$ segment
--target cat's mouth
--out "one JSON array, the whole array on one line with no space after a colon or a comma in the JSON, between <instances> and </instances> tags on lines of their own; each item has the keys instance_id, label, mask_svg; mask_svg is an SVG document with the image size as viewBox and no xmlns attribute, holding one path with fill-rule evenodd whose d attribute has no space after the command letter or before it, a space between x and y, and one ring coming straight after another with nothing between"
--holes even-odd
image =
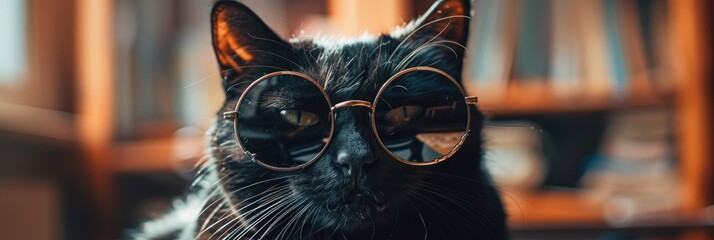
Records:
<instances>
[{"instance_id":1,"label":"cat's mouth","mask_svg":"<svg viewBox=\"0 0 714 240\"><path fill-rule=\"evenodd\" d=\"M326 211L334 217L344 230L348 230L352 228L358 228L371 223L370 217L371 218L375 217L375 214L382 213L386 211L389 205L381 198L373 194L356 190L354 190L339 199L328 201L325 206Z\"/></svg>"},{"instance_id":2,"label":"cat's mouth","mask_svg":"<svg viewBox=\"0 0 714 240\"><path fill-rule=\"evenodd\" d=\"M335 201L330 201L326 206L328 212L336 212L338 211L352 208L367 207L373 208L376 212L382 212L387 209L387 204L383 202L383 200L375 195L355 190L351 192L344 197Z\"/></svg>"}]
</instances>

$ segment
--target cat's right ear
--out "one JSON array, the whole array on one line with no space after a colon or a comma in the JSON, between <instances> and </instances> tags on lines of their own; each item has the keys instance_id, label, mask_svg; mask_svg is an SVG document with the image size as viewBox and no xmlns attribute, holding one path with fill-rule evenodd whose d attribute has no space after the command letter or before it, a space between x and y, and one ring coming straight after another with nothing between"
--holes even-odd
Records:
<instances>
[{"instance_id":1,"label":"cat's right ear","mask_svg":"<svg viewBox=\"0 0 714 240\"><path fill-rule=\"evenodd\" d=\"M225 87L228 88L239 76L244 74L251 69L248 65L256 65L280 67L282 61L289 57L291 46L283 40L273 31L252 11L246 6L238 2L223 0L215 3L212 10L211 17L212 39L213 46L220 68Z\"/></svg>"}]
</instances>

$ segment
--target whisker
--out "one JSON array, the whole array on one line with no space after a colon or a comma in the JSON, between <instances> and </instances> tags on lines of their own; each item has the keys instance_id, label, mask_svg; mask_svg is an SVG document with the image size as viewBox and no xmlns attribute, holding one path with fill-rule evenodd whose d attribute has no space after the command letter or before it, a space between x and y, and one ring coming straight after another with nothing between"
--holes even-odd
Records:
<instances>
[{"instance_id":1,"label":"whisker","mask_svg":"<svg viewBox=\"0 0 714 240\"><path fill-rule=\"evenodd\" d=\"M246 68L267 68L274 69L282 71L288 71L287 69L280 67L268 65L262 65L255 64L251 65L243 66L227 69L220 72L223 73L234 70L238 70ZM230 90L237 85L246 83L244 82L239 82L226 88L226 92ZM247 75L242 75L241 78L242 78ZM253 81L247 81L249 83Z\"/></svg>"},{"instance_id":2,"label":"whisker","mask_svg":"<svg viewBox=\"0 0 714 240\"><path fill-rule=\"evenodd\" d=\"M464 222L469 221L464 216L460 216L457 212L453 211L442 206L441 203L436 200L429 197L418 192L415 188L413 194L414 199L419 201L426 205L434 207L439 209L434 209L432 212L433 215L438 216L437 215L443 219L453 219L457 217ZM460 237L450 225L442 226L443 230L447 231L451 234L453 239L457 239ZM437 224L433 227L439 227Z\"/></svg>"},{"instance_id":3,"label":"whisker","mask_svg":"<svg viewBox=\"0 0 714 240\"><path fill-rule=\"evenodd\" d=\"M461 176L456 175L447 173L427 171L424 171L425 176L430 177L444 177L448 178L452 180L456 180L461 181L465 183L479 184L485 187L490 187L502 194L512 197L517 197L521 200L528 200L515 192L504 189L485 180L480 180L472 179ZM515 200L517 199L512 199Z\"/></svg>"},{"instance_id":4,"label":"whisker","mask_svg":"<svg viewBox=\"0 0 714 240\"><path fill-rule=\"evenodd\" d=\"M418 214L422 223L422 224L424 231L424 240L426 240L428 237L428 229L426 223L422 214L417 207L412 204L410 204L411 206Z\"/></svg>"},{"instance_id":5,"label":"whisker","mask_svg":"<svg viewBox=\"0 0 714 240\"><path fill-rule=\"evenodd\" d=\"M380 64L382 51L382 46L386 45L388 43L383 43L382 40L384 39L380 38L380 41L376 48L372 50L368 56L368 58L371 58L371 55L375 52L373 51L378 50L378 52L376 66L373 71L371 75L367 78L369 79L373 79L373 78L376 74L378 70L381 66Z\"/></svg>"},{"instance_id":6,"label":"whisker","mask_svg":"<svg viewBox=\"0 0 714 240\"><path fill-rule=\"evenodd\" d=\"M398 64L394 69L395 73L397 71L403 70L405 66L413 60L417 53L419 53L422 51L431 47L443 47L451 51L455 57L458 57L458 55L454 49L446 45L440 43L447 43L454 44L465 49L467 48L460 44L453 41L447 40L439 40L441 41L430 42L423 45L419 47L413 51Z\"/></svg>"},{"instance_id":7,"label":"whisker","mask_svg":"<svg viewBox=\"0 0 714 240\"><path fill-rule=\"evenodd\" d=\"M198 80L183 87L183 89L187 89L212 77L214 77L218 75L217 73L212 73L214 74L210 74Z\"/></svg>"},{"instance_id":8,"label":"whisker","mask_svg":"<svg viewBox=\"0 0 714 240\"><path fill-rule=\"evenodd\" d=\"M282 186L284 187L276 188L272 192L268 192L268 190L265 191L245 199L238 203L239 204L243 203L243 202L252 200L253 198L260 197L255 201L248 204L235 211L238 212L247 207L253 204L258 203L263 199L271 197L274 195L286 194L290 191L285 190L289 187L287 186ZM199 235L215 226L232 215L231 211L227 211L224 215L221 216L219 220L218 220L213 224L209 226L202 231ZM229 224L233 221L239 219L237 218L226 223ZM219 231L223 228L220 228L216 231ZM260 196L264 194L266 196ZM221 199L225 199L222 196Z\"/></svg>"},{"instance_id":9,"label":"whisker","mask_svg":"<svg viewBox=\"0 0 714 240\"><path fill-rule=\"evenodd\" d=\"M279 199L279 201L274 203L271 205L266 204L259 207L248 212L251 212L263 206L267 206L267 207L258 212L252 217L251 217L245 221L249 222L253 222L237 235L236 239L240 239L249 233L251 229L254 229L257 225L261 223L278 210L284 208L297 200L291 192L285 198ZM234 232L226 237L229 237L236 233ZM258 220L254 220L257 216Z\"/></svg>"},{"instance_id":10,"label":"whisker","mask_svg":"<svg viewBox=\"0 0 714 240\"><path fill-rule=\"evenodd\" d=\"M301 210L294 214L290 221L288 221L283 229L277 236L276 239L282 239L283 236L290 237L286 235L290 230L291 232L293 228L297 226L295 223L302 217L304 213L304 212L309 209L307 207L303 207ZM297 208L304 205L307 200L304 200L300 202L296 204L294 204L296 209ZM291 233L290 236L291 236L295 233Z\"/></svg>"},{"instance_id":11,"label":"whisker","mask_svg":"<svg viewBox=\"0 0 714 240\"><path fill-rule=\"evenodd\" d=\"M234 194L240 191L246 190L246 189L277 180L279 180L289 178L293 176L279 176L281 177L277 177L259 181L251 184L223 194L225 196L229 196ZM219 182L228 178L229 177L233 178L234 177L239 177L234 174L229 174L219 179L213 184L210 185L215 185L219 183ZM221 199L218 199L206 207L208 207L214 204L220 200ZM199 215L204 213L204 211L200 211ZM272 187L274 187L282 183L277 183L277 184Z\"/></svg>"},{"instance_id":12,"label":"whisker","mask_svg":"<svg viewBox=\"0 0 714 240\"><path fill-rule=\"evenodd\" d=\"M285 204L288 208L279 215L270 219L272 222L268 227L263 234L259 239L263 239L275 226L282 222L284 218L287 214L292 212L295 208L299 207L305 200L303 198L302 200L297 197L293 195L293 197L295 201ZM260 228L259 228L253 236L253 237L260 232L261 229L267 225L267 223ZM276 237L276 239L278 238L280 237Z\"/></svg>"},{"instance_id":13,"label":"whisker","mask_svg":"<svg viewBox=\"0 0 714 240\"><path fill-rule=\"evenodd\" d=\"M387 61L388 62L391 60L395 53L397 53L403 45L410 38L419 31L424 28L428 26L436 23L441 21L454 19L455 18L463 18L470 19L470 17L469 16L461 15L456 15L452 16L449 16L433 20L417 28L407 35L400 43L390 55Z\"/></svg>"},{"instance_id":14,"label":"whisker","mask_svg":"<svg viewBox=\"0 0 714 240\"><path fill-rule=\"evenodd\" d=\"M253 34L247 33L249 37L259 40L261 40L271 42L277 44L280 46L282 46L289 50L290 50L294 49L290 46L284 43L280 42L270 39L255 36L251 35Z\"/></svg>"},{"instance_id":15,"label":"whisker","mask_svg":"<svg viewBox=\"0 0 714 240\"><path fill-rule=\"evenodd\" d=\"M241 214L243 216L247 216L245 222L251 225L245 226L246 230L249 229L253 229L258 224L266 217L270 215L273 211L282 206L287 204L292 201L295 200L293 194L290 190L286 190L284 194L277 195L277 194L271 196L266 200L259 200L250 204L259 203L259 206L252 209ZM243 209L248 208L248 204L242 208ZM252 216L249 214L255 214ZM256 221L255 218L259 218Z\"/></svg>"},{"instance_id":16,"label":"whisker","mask_svg":"<svg viewBox=\"0 0 714 240\"><path fill-rule=\"evenodd\" d=\"M272 199L262 205L257 206L257 207L246 212L241 214L242 215L231 220L219 228L216 233L222 232L220 231L228 226L228 230L223 232L218 238L223 238L226 234L230 234L225 238L228 238L233 235L239 230L243 227L243 231L247 231L251 230L254 226L253 224L246 226L240 222L250 222L253 218L253 217L246 219L242 216L247 216L255 211L260 209L264 206L268 206L267 210L270 209L274 206L278 205L277 203L283 202L285 198L274 198L275 195L282 196L288 196L291 194L289 190L284 191L274 192L263 197L265 198L274 197ZM260 204L261 202L259 199L243 206L240 210L235 210L238 212L246 208L255 204ZM234 230L228 231L229 230L235 228L236 226L240 227ZM272 202L277 202L276 204L268 205ZM265 209L263 209L257 213L262 213ZM214 233L211 238L216 234Z\"/></svg>"},{"instance_id":17,"label":"whisker","mask_svg":"<svg viewBox=\"0 0 714 240\"><path fill-rule=\"evenodd\" d=\"M217 205L208 217L204 220L199 229L199 233L198 236L200 236L202 232L203 233L206 228L213 218L216 213L224 207L227 203L227 201L223 201L220 205ZM200 216L201 214L197 215ZM219 199L224 199L222 198L221 198Z\"/></svg>"},{"instance_id":18,"label":"whisker","mask_svg":"<svg viewBox=\"0 0 714 240\"><path fill-rule=\"evenodd\" d=\"M471 200L484 205L488 203L483 199L468 195L462 194L452 191L447 192L439 186L426 182L421 181L414 184L419 184L422 188L422 190L441 198L445 201L451 202L459 206L469 208L485 214L492 219L496 219L496 216L491 212L486 209L477 207L479 205L474 205L467 200ZM463 197L469 198L465 200Z\"/></svg>"},{"instance_id":19,"label":"whisker","mask_svg":"<svg viewBox=\"0 0 714 240\"><path fill-rule=\"evenodd\" d=\"M395 72L398 71L397 69L401 70L400 66L405 63L411 60L411 59L415 54L419 52L427 46L430 46L430 43L436 39L450 26L452 19L447 19L449 20L445 26L441 29L439 33L438 33L415 50L413 51L398 64L395 68ZM393 54L398 51L395 50L395 52L393 52ZM399 49L399 47L396 48ZM390 58L391 60L391 55Z\"/></svg>"},{"instance_id":20,"label":"whisker","mask_svg":"<svg viewBox=\"0 0 714 240\"><path fill-rule=\"evenodd\" d=\"M306 224L307 224L307 220L313 217L312 215L317 211L315 211L314 202L310 201L306 207L306 209L309 209L307 213L306 213L300 228L299 231L298 239L304 239L302 238L303 234L303 230ZM312 232L308 234L309 237L312 233Z\"/></svg>"},{"instance_id":21,"label":"whisker","mask_svg":"<svg viewBox=\"0 0 714 240\"><path fill-rule=\"evenodd\" d=\"M304 67L298 64L292 60L278 54L273 53L273 52L255 49L254 49L247 51L249 52L255 52L267 54L277 57L288 62L292 64L304 72L307 72Z\"/></svg>"},{"instance_id":22,"label":"whisker","mask_svg":"<svg viewBox=\"0 0 714 240\"><path fill-rule=\"evenodd\" d=\"M461 215L458 213L466 213L461 211L455 212L449 208L448 209L438 203L446 202L450 202L460 207L463 207L465 211L473 211L473 212L482 214L488 219L479 219L481 218L474 219L477 221L487 229L491 235L495 237L495 233L489 230L489 225L487 221L490 219L498 219L494 214L496 213L482 206L487 206L486 200L478 197L464 194L460 192L452 191L427 181L419 181L414 183L420 186L420 190L439 198L431 200L432 198L426 195L417 193L422 199L433 203L430 203L445 212L449 212L451 217L457 216L465 220L466 220L466 216ZM477 231L480 230L469 224L469 228ZM473 204L473 202L482 204L481 205Z\"/></svg>"}]
</instances>

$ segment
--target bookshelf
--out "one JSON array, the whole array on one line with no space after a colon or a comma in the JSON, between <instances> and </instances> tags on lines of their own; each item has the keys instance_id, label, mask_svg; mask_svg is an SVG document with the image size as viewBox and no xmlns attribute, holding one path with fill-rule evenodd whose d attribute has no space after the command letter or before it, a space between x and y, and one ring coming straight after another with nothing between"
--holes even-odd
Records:
<instances>
[{"instance_id":1,"label":"bookshelf","mask_svg":"<svg viewBox=\"0 0 714 240\"><path fill-rule=\"evenodd\" d=\"M713 203L711 186L713 165L709 160L712 156L712 109L706 106L712 99L709 92L711 76L706 67L710 60L705 50L710 35L705 31L710 25L703 17L710 2L696 1L662 1L667 18L667 44L658 47L669 48L665 54L673 59L666 63L672 73L656 76L642 71L625 78L627 85L622 96L616 96L617 86L612 85L603 92L592 94L588 91L603 91L589 86L588 82L608 82L614 80L602 74L601 78L576 78L570 81L580 82L579 90L562 93L563 86L554 86L558 80L543 78L520 78L523 74L516 73L516 59L507 59L497 83L489 78L483 85L472 77L466 85L469 91L479 96L481 110L491 119L525 119L589 114L594 115L643 109L666 109L672 112L674 118L672 128L674 132L673 148L677 150L674 157L676 163L674 170L678 177L676 192L682 199L669 211L634 217L627 225L619 226L607 221L602 209L606 207L601 203L591 201L579 188L553 190L546 188L539 190L504 192L503 196L510 218L510 225L515 231L526 235L539 232L608 231L628 231L635 232L645 229L668 229L674 231L676 239L709 239L713 236L711 230L714 225L710 219L712 215L709 205ZM510 26L504 26L504 54L516 54L518 41L513 39L516 31ZM643 63L626 62L626 67ZM632 34L625 32L624 40ZM515 6L497 6L503 8L512 8ZM624 27L633 27L625 22Z\"/></svg>"}]
</instances>

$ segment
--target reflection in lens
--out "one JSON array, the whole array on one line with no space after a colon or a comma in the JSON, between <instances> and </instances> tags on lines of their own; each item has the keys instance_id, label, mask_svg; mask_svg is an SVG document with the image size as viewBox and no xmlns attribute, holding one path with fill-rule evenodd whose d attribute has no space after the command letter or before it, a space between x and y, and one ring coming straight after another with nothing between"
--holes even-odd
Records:
<instances>
[{"instance_id":1,"label":"reflection in lens","mask_svg":"<svg viewBox=\"0 0 714 240\"><path fill-rule=\"evenodd\" d=\"M403 75L386 85L381 94L375 102L375 126L378 135L387 149L402 160L417 163L426 163L434 161L453 152L467 130L468 110L463 93L455 83L445 76L431 71L414 71Z\"/></svg>"},{"instance_id":2,"label":"reflection in lens","mask_svg":"<svg viewBox=\"0 0 714 240\"><path fill-rule=\"evenodd\" d=\"M281 168L289 168L303 165L314 159L326 145L325 139L329 137L331 127L330 112L330 106L321 90L309 80L296 76L283 74L266 79L257 83L245 93L238 109L237 129L241 146L247 151L254 154L255 159L266 165Z\"/></svg>"}]
</instances>

